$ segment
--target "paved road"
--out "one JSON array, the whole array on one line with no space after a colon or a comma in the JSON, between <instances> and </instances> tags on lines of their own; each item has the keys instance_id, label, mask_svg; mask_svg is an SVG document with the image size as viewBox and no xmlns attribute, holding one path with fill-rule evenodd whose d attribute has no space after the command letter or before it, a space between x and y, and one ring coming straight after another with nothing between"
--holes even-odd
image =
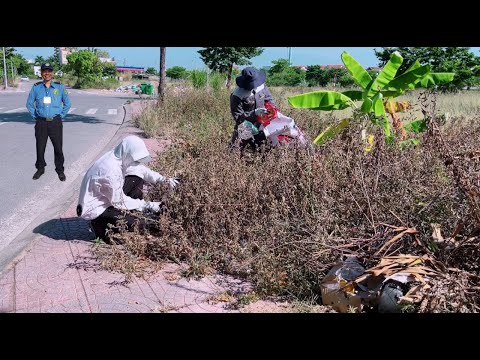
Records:
<instances>
[{"instance_id":1,"label":"paved road","mask_svg":"<svg viewBox=\"0 0 480 360\"><path fill-rule=\"evenodd\" d=\"M25 105L28 94L34 82L23 82L16 91L0 92L0 240L0 252L37 216L55 205L55 200L90 164L113 136L124 119L124 111L123 106L130 97L126 96L111 96L99 95L79 90L70 90L72 105L70 112L64 120L64 148L66 182L60 182L55 171L53 160L53 145L48 141L45 157L47 165L45 174L38 180L31 180L35 170L36 154L35 149L34 122L29 115Z\"/></svg>"}]
</instances>

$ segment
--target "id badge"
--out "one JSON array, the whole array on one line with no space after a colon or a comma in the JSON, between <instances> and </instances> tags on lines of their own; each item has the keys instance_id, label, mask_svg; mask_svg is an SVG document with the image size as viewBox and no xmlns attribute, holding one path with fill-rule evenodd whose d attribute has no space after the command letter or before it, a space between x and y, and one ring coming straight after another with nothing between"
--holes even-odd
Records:
<instances>
[{"instance_id":1,"label":"id badge","mask_svg":"<svg viewBox=\"0 0 480 360\"><path fill-rule=\"evenodd\" d=\"M43 99L43 103L46 104L51 104L51 97L47 96L46 95Z\"/></svg>"}]
</instances>

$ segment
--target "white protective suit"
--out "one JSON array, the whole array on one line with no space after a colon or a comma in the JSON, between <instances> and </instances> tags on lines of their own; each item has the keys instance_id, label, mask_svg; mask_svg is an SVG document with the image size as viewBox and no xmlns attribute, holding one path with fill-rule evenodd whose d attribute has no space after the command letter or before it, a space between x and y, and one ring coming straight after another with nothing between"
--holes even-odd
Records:
<instances>
[{"instance_id":1,"label":"white protective suit","mask_svg":"<svg viewBox=\"0 0 480 360\"><path fill-rule=\"evenodd\" d=\"M81 184L78 204L82 207L81 217L87 220L91 220L95 219L103 213L108 207L113 206L118 209L129 210L144 210L148 208L152 209L155 202L149 202L139 199L134 199L124 194L123 189L125 176L130 175L136 175L150 183L155 183L161 181L172 181L137 161L149 157L149 153L143 140L136 136L132 135L124 138L120 144L97 160L88 170L85 175Z\"/></svg>"}]
</instances>

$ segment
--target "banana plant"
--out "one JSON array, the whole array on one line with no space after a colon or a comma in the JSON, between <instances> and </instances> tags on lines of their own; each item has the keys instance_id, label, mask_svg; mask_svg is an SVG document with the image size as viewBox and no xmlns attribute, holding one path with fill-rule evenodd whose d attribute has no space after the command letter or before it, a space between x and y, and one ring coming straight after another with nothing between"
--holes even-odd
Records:
<instances>
[{"instance_id":1,"label":"banana plant","mask_svg":"<svg viewBox=\"0 0 480 360\"><path fill-rule=\"evenodd\" d=\"M396 114L409 108L410 104L406 102L397 102L392 100L408 91L417 88L426 88L453 81L454 73L432 73L430 64L421 66L417 59L403 74L396 76L398 70L403 62L403 58L399 52L392 53L389 60L379 74L374 79L349 53L344 51L341 56L343 63L352 76L355 82L362 90L345 91L341 93L334 91L315 91L288 97L289 104L296 108L304 108L323 111L340 110L351 107L363 113L365 118L375 125L381 125L384 131L386 142L391 143L395 137L392 128L400 129L404 138L407 131L419 131L423 128L420 124L423 120L416 120L410 124L403 125ZM314 144L322 144L351 124L353 119L344 119L338 124L329 126L314 140ZM373 139L370 135L366 141L372 146ZM387 114L391 116L394 124L391 124ZM362 102L358 107L356 102Z\"/></svg>"}]
</instances>

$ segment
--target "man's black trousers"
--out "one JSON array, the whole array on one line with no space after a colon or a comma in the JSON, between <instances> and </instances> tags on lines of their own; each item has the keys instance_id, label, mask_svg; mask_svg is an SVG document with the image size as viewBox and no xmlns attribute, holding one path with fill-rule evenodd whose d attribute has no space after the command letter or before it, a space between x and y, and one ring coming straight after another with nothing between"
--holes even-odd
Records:
<instances>
[{"instance_id":1,"label":"man's black trousers","mask_svg":"<svg viewBox=\"0 0 480 360\"><path fill-rule=\"evenodd\" d=\"M62 148L63 144L63 122L60 116L55 116L52 121L48 121L42 118L37 118L35 126L36 148L36 155L37 157L35 165L38 170L44 170L46 165L45 158L45 151L48 138L51 140L54 150L54 155L55 171L58 173L64 173L64 157Z\"/></svg>"}]
</instances>

